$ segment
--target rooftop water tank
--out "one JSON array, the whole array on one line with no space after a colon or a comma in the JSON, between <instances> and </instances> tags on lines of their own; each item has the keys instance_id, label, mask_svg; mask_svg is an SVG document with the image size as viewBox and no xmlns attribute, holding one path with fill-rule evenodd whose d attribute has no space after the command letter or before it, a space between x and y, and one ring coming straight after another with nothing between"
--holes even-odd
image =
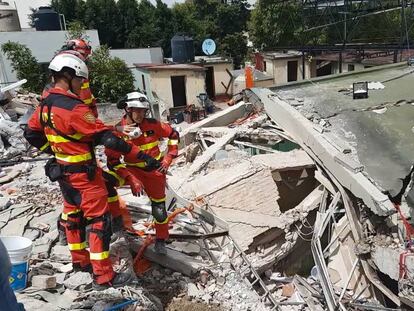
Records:
<instances>
[{"instance_id":1,"label":"rooftop water tank","mask_svg":"<svg viewBox=\"0 0 414 311\"><path fill-rule=\"evenodd\" d=\"M9 3L5 2L0 2L0 31L3 32L21 31L21 28L17 11L17 9L9 5Z\"/></svg>"},{"instance_id":2,"label":"rooftop water tank","mask_svg":"<svg viewBox=\"0 0 414 311\"><path fill-rule=\"evenodd\" d=\"M34 15L35 19L34 18L35 27L37 31L52 31L61 30L61 25L60 18L59 14L50 7L48 6L40 6Z\"/></svg>"},{"instance_id":3,"label":"rooftop water tank","mask_svg":"<svg viewBox=\"0 0 414 311\"><path fill-rule=\"evenodd\" d=\"M178 63L185 63L194 62L195 57L194 52L194 42L192 38L188 36L184 35L175 35L171 40L172 58L173 62Z\"/></svg>"}]
</instances>

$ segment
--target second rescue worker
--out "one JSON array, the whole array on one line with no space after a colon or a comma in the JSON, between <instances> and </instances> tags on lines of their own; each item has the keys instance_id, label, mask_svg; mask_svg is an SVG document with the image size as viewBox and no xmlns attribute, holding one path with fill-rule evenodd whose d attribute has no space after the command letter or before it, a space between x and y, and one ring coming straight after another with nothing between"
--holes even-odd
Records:
<instances>
[{"instance_id":1,"label":"second rescue worker","mask_svg":"<svg viewBox=\"0 0 414 311\"><path fill-rule=\"evenodd\" d=\"M179 133L175 130L167 123L160 122L156 119L148 118L149 104L147 97L144 94L137 92L128 93L125 99L121 100L118 104L118 108L125 110L125 114L121 121L118 125L124 127L123 132L131 132L123 138L133 145L139 147L141 151L151 158L151 161L146 161L128 156L124 156L124 163L119 163L120 155L108 149L106 151L108 160L108 164L112 166L115 172L126 167L130 173L142 182L144 189L151 201L152 211L156 234L155 250L161 254L166 254L165 241L169 238L168 223L168 217L165 204L165 200L166 174L172 161L178 154ZM159 146L160 142L164 138L168 138L168 148L167 153L163 156Z\"/></svg>"},{"instance_id":2,"label":"second rescue worker","mask_svg":"<svg viewBox=\"0 0 414 311\"><path fill-rule=\"evenodd\" d=\"M88 70L86 64L73 54L59 54L51 62L49 66L54 80L54 87L49 90L49 96L43 100L30 119L25 131L25 137L30 144L46 152L54 155L54 159L48 161L45 167L45 173L53 182L58 180L64 200L65 227L68 243L71 253L74 269L85 271L93 270L94 282L94 288L98 289L112 286L116 287L125 285L130 281L132 276L126 273L114 273L109 255L109 247L111 232L111 223L107 200L107 193L101 169L97 167L94 151L94 145L103 145L107 148L115 150L130 158L141 159L149 159L148 155L143 154L137 146L132 146L113 134L112 130L95 117L90 107L84 104L79 97L83 81L88 78ZM86 228L89 224L89 250L86 249Z\"/></svg>"}]
</instances>

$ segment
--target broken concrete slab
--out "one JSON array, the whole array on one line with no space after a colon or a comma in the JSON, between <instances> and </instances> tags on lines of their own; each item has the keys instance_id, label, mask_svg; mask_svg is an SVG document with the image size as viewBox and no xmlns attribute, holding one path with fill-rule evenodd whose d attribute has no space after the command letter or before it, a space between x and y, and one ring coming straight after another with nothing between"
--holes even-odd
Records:
<instances>
[{"instance_id":1,"label":"broken concrete slab","mask_svg":"<svg viewBox=\"0 0 414 311\"><path fill-rule=\"evenodd\" d=\"M86 272L76 272L63 282L63 283L66 288L73 289L73 290L78 288L83 285L87 285L92 283L92 278L90 273Z\"/></svg>"},{"instance_id":2,"label":"broken concrete slab","mask_svg":"<svg viewBox=\"0 0 414 311\"><path fill-rule=\"evenodd\" d=\"M178 251L167 248L167 254L163 255L158 254L154 249L154 245L150 245L150 246L146 248L144 255L145 258L162 266L181 273L187 276L194 276L204 265L202 261L197 259L193 257L188 256ZM128 239L131 250L135 252L140 249L144 243L142 239Z\"/></svg>"},{"instance_id":3,"label":"broken concrete slab","mask_svg":"<svg viewBox=\"0 0 414 311\"><path fill-rule=\"evenodd\" d=\"M201 250L201 246L197 243L193 242L184 242L174 241L168 245L168 248L171 248L177 251L183 252L184 254L191 255L197 255L199 254Z\"/></svg>"},{"instance_id":4,"label":"broken concrete slab","mask_svg":"<svg viewBox=\"0 0 414 311\"><path fill-rule=\"evenodd\" d=\"M302 168L310 168L315 166L315 163L304 150L293 150L289 152L285 152L275 151L275 154L267 154L255 155L250 159L254 162L259 163L268 167L272 170L276 170L281 171Z\"/></svg>"},{"instance_id":5,"label":"broken concrete slab","mask_svg":"<svg viewBox=\"0 0 414 311\"><path fill-rule=\"evenodd\" d=\"M181 141L186 145L188 145L196 139L193 133L193 137L190 133L200 128L210 127L225 126L231 123L244 116L251 108L251 104L242 102L238 103L238 104L219 112L191 125L182 131L180 134Z\"/></svg>"},{"instance_id":6,"label":"broken concrete slab","mask_svg":"<svg viewBox=\"0 0 414 311\"><path fill-rule=\"evenodd\" d=\"M33 215L28 215L30 216L25 216L9 221L7 225L0 230L1 235L10 236L23 236L23 234L25 230L25 228L28 223L33 217Z\"/></svg>"},{"instance_id":7,"label":"broken concrete slab","mask_svg":"<svg viewBox=\"0 0 414 311\"><path fill-rule=\"evenodd\" d=\"M6 176L0 177L0 184L8 183L9 182L13 180L22 173L22 166L20 165L13 165L15 166L3 168L3 170L6 174Z\"/></svg>"},{"instance_id":8,"label":"broken concrete slab","mask_svg":"<svg viewBox=\"0 0 414 311\"><path fill-rule=\"evenodd\" d=\"M313 123L308 120L299 112L282 99L278 98L276 94L269 90L265 89L254 89L250 96L259 98L263 104L268 115L280 126L317 162L332 173L341 183L345 187L353 193L357 197L361 198L368 207L374 212L383 217L395 212L393 205L387 197L365 176L361 172L355 173L338 164L335 160L335 156L341 154L333 145L328 143L321 133L318 133L313 127Z\"/></svg>"},{"instance_id":9,"label":"broken concrete slab","mask_svg":"<svg viewBox=\"0 0 414 311\"><path fill-rule=\"evenodd\" d=\"M53 260L63 262L70 262L71 260L71 255L68 246L60 245L55 245L52 250L51 253L51 257L49 257Z\"/></svg>"},{"instance_id":10,"label":"broken concrete slab","mask_svg":"<svg viewBox=\"0 0 414 311\"><path fill-rule=\"evenodd\" d=\"M406 252L403 248L397 247L393 247L381 246L375 245L375 246L371 253L371 257L375 264L381 272L387 275L394 280L398 281L400 279L399 275L400 271L400 255ZM411 276L414 272L414 256L409 253L409 255L405 257L405 264L407 275Z\"/></svg>"},{"instance_id":11,"label":"broken concrete slab","mask_svg":"<svg viewBox=\"0 0 414 311\"><path fill-rule=\"evenodd\" d=\"M11 202L9 198L7 197L5 197L1 196L0 199L0 211L2 211L10 207L12 203Z\"/></svg>"},{"instance_id":12,"label":"broken concrete slab","mask_svg":"<svg viewBox=\"0 0 414 311\"><path fill-rule=\"evenodd\" d=\"M50 248L51 250L52 245L58 238L58 230L54 230L49 232L42 237L35 240L33 244L33 248L31 257L34 258L38 258L42 259L49 258ZM56 250L57 250L60 249L55 246ZM58 251L56 252L59 253ZM52 256L53 258L53 253Z\"/></svg>"},{"instance_id":13,"label":"broken concrete slab","mask_svg":"<svg viewBox=\"0 0 414 311\"><path fill-rule=\"evenodd\" d=\"M218 151L224 148L224 146L234 139L235 135L236 137L237 131L235 130L229 130L228 132L219 139L218 139L216 143L209 147L201 156L197 157L193 163L192 164L188 172L189 176L191 176L196 173L200 171L204 166L206 166L216 153Z\"/></svg>"}]
</instances>

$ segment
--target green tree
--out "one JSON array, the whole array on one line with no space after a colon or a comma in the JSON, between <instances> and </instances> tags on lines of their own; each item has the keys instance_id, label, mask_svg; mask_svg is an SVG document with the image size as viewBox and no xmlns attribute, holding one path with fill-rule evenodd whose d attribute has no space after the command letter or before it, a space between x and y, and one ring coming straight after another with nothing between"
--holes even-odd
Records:
<instances>
[{"instance_id":1,"label":"green tree","mask_svg":"<svg viewBox=\"0 0 414 311\"><path fill-rule=\"evenodd\" d=\"M242 34L247 30L247 22L250 15L248 2L245 0L235 0L227 2L216 0L194 0L174 5L172 9L174 22L174 27L175 33L184 33L193 37L195 45L196 54L202 54L201 46L203 41L207 38L215 40L218 45L218 50L232 56L235 64L241 64L246 56L247 48L241 48L241 43L247 42ZM234 42L235 36L242 40L241 42ZM237 46L233 46L230 42L237 43Z\"/></svg>"},{"instance_id":2,"label":"green tree","mask_svg":"<svg viewBox=\"0 0 414 311\"><path fill-rule=\"evenodd\" d=\"M85 6L85 1L81 0L51 0L51 6L54 10L60 14L63 14L67 23L70 22L77 20L81 21L82 20L84 16Z\"/></svg>"},{"instance_id":3,"label":"green tree","mask_svg":"<svg viewBox=\"0 0 414 311\"><path fill-rule=\"evenodd\" d=\"M277 3L269 1L265 1L259 0L256 4L251 16L249 33L255 47L262 49L271 49L278 46L285 45L293 45L301 43L301 38L299 38L298 34L301 30L300 25L302 25L299 12L299 6L295 3Z\"/></svg>"},{"instance_id":4,"label":"green tree","mask_svg":"<svg viewBox=\"0 0 414 311\"><path fill-rule=\"evenodd\" d=\"M9 41L1 46L2 51L5 53L7 58L11 61L12 65L13 71L15 71L18 79L27 79L27 83L23 86L26 90L37 93L41 92L47 80L47 75L45 71L41 67L38 63L36 59L32 54L29 48L24 45L14 42Z\"/></svg>"},{"instance_id":5,"label":"green tree","mask_svg":"<svg viewBox=\"0 0 414 311\"><path fill-rule=\"evenodd\" d=\"M103 101L116 102L121 97L125 95L125 94L134 90L134 78L131 71L127 66L125 62L118 58L111 58L109 54L109 49L105 46L101 46L93 52L92 56L89 59L88 65L90 73L90 83L95 95L99 101Z\"/></svg>"},{"instance_id":6,"label":"green tree","mask_svg":"<svg viewBox=\"0 0 414 311\"><path fill-rule=\"evenodd\" d=\"M67 31L68 31L66 38L67 40L76 39L83 39L87 41L89 41L89 37L87 36L85 27L81 21L76 21L78 20L68 23Z\"/></svg>"},{"instance_id":7,"label":"green tree","mask_svg":"<svg viewBox=\"0 0 414 311\"><path fill-rule=\"evenodd\" d=\"M29 22L29 26L33 28L35 27L35 14L37 10L38 9L36 9L32 7L29 8L31 12L32 13L28 14Z\"/></svg>"},{"instance_id":8,"label":"green tree","mask_svg":"<svg viewBox=\"0 0 414 311\"><path fill-rule=\"evenodd\" d=\"M220 47L219 51L223 54L232 58L235 68L239 68L242 66L248 51L247 40L246 36L241 33L232 33L234 34L229 34L224 37L221 41L219 45Z\"/></svg>"},{"instance_id":9,"label":"green tree","mask_svg":"<svg viewBox=\"0 0 414 311\"><path fill-rule=\"evenodd\" d=\"M118 37L119 33L119 28L118 24L120 20L120 13L118 8L114 0L86 0L85 7L84 18L83 22L87 29L97 29L101 43L107 45L112 48L120 48L124 47L122 40Z\"/></svg>"},{"instance_id":10,"label":"green tree","mask_svg":"<svg viewBox=\"0 0 414 311\"><path fill-rule=\"evenodd\" d=\"M118 30L117 28L119 40L124 47L132 47L128 45L128 38L130 34L139 24L139 17L140 19L138 8L138 2L135 0L118 0L117 7L120 13L120 18L118 24Z\"/></svg>"},{"instance_id":11,"label":"green tree","mask_svg":"<svg viewBox=\"0 0 414 311\"><path fill-rule=\"evenodd\" d=\"M162 47L165 56L170 58L171 54L171 45L170 43L171 39L174 35L174 26L173 15L172 11L165 3L160 0L156 0L155 13L155 24L158 34L158 40L157 45Z\"/></svg>"},{"instance_id":12,"label":"green tree","mask_svg":"<svg viewBox=\"0 0 414 311\"><path fill-rule=\"evenodd\" d=\"M148 47L153 45L158 39L158 29L156 28L155 17L155 8L149 0L141 0L138 6L138 12L139 16L138 23L128 36L127 43L127 47Z\"/></svg>"}]
</instances>

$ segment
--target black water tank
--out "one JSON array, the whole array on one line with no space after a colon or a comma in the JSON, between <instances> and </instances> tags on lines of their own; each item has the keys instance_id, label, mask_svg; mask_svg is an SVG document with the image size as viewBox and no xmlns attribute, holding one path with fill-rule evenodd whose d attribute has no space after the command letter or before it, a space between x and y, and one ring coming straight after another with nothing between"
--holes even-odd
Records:
<instances>
[{"instance_id":1,"label":"black water tank","mask_svg":"<svg viewBox=\"0 0 414 311\"><path fill-rule=\"evenodd\" d=\"M35 27L37 31L46 31L61 30L61 27L60 18L59 14L50 7L46 6L43 6L38 8L34 15L34 19Z\"/></svg>"},{"instance_id":2,"label":"black water tank","mask_svg":"<svg viewBox=\"0 0 414 311\"><path fill-rule=\"evenodd\" d=\"M194 54L194 42L192 38L188 36L182 35L175 35L171 40L172 57L173 61L173 62L180 63L185 63L194 62L195 57Z\"/></svg>"}]
</instances>

